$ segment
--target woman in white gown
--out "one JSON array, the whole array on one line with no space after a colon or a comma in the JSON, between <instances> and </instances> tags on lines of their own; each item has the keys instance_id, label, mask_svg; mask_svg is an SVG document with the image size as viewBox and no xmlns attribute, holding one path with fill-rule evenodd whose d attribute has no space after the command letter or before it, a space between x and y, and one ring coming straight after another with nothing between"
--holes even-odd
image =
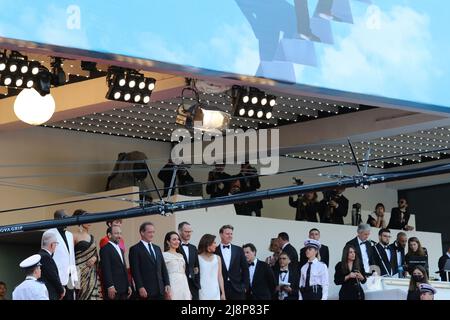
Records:
<instances>
[{"instance_id":1,"label":"woman in white gown","mask_svg":"<svg viewBox=\"0 0 450 320\"><path fill-rule=\"evenodd\" d=\"M202 236L199 242L198 249L200 276L200 284L201 288L199 291L199 300L225 300L224 281L223 283L221 259L215 252L217 246L214 235L206 234Z\"/></svg>"},{"instance_id":2,"label":"woman in white gown","mask_svg":"<svg viewBox=\"0 0 450 320\"><path fill-rule=\"evenodd\" d=\"M179 252L180 240L179 235L173 231L166 234L164 242L164 251L163 255L166 265L168 272L171 290L168 298L172 300L191 300L192 298L187 279L185 271L185 261L183 257Z\"/></svg>"}]
</instances>

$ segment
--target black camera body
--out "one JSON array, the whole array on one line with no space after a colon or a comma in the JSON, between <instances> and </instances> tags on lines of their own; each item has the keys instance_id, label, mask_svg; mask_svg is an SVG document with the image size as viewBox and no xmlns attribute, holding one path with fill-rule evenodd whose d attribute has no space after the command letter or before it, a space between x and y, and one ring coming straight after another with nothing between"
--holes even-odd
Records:
<instances>
[{"instance_id":1,"label":"black camera body","mask_svg":"<svg viewBox=\"0 0 450 320\"><path fill-rule=\"evenodd\" d=\"M295 184L299 186L304 185L304 181L303 181L299 178L294 177L291 179L293 179Z\"/></svg>"}]
</instances>

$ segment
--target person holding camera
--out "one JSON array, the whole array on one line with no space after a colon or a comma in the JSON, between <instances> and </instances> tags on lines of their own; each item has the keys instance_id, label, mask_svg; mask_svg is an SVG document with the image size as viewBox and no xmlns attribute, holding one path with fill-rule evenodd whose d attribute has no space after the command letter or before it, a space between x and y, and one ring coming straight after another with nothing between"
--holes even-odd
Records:
<instances>
[{"instance_id":1,"label":"person holding camera","mask_svg":"<svg viewBox=\"0 0 450 320\"><path fill-rule=\"evenodd\" d=\"M206 191L210 196L210 198L214 198L229 195L230 189L230 181L222 181L231 177L230 175L224 172L225 164L221 164L215 163L215 169L208 173L208 181L206 187Z\"/></svg>"},{"instance_id":2,"label":"person holding camera","mask_svg":"<svg viewBox=\"0 0 450 320\"><path fill-rule=\"evenodd\" d=\"M307 192L307 193L299 195L295 202L292 196L289 197L289 206L296 208L296 215L295 220L300 221L319 222L318 215L319 217L319 203L316 198L318 197L316 192Z\"/></svg>"},{"instance_id":3,"label":"person holding camera","mask_svg":"<svg viewBox=\"0 0 450 320\"><path fill-rule=\"evenodd\" d=\"M238 193L253 192L257 191L261 187L256 168L252 167L248 162L244 162L246 163L241 164L241 169L240 173L236 177L238 178L240 187ZM235 205L236 213L239 215L255 216L260 217L263 205L261 200L257 200L255 201L245 201Z\"/></svg>"},{"instance_id":4,"label":"person holding camera","mask_svg":"<svg viewBox=\"0 0 450 320\"><path fill-rule=\"evenodd\" d=\"M344 224L343 218L347 215L348 211L349 201L343 194L345 187L340 187L330 191L328 190L323 192L324 197L320 204L320 222L330 223L337 224Z\"/></svg>"},{"instance_id":5,"label":"person holding camera","mask_svg":"<svg viewBox=\"0 0 450 320\"><path fill-rule=\"evenodd\" d=\"M365 300L364 292L362 288L361 283L366 283L366 277L361 273L359 269L360 265L359 259L354 246L350 245L346 245L343 250L342 258L341 261L336 264L335 269L334 281L336 285L342 285L342 286L339 292L339 300Z\"/></svg>"}]
</instances>

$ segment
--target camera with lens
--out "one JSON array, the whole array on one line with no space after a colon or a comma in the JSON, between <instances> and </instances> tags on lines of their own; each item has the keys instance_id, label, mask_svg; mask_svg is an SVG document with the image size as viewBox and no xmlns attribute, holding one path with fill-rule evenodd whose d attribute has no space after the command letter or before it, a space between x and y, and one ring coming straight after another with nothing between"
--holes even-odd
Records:
<instances>
[{"instance_id":1,"label":"camera with lens","mask_svg":"<svg viewBox=\"0 0 450 320\"><path fill-rule=\"evenodd\" d=\"M294 184L295 184L299 186L304 185L304 181L303 181L299 178L293 177L292 179L294 180Z\"/></svg>"}]
</instances>

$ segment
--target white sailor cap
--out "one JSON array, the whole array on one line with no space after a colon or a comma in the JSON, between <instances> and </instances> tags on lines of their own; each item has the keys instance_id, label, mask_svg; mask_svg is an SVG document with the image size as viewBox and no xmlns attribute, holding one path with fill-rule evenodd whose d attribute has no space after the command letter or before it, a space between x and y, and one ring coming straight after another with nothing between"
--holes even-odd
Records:
<instances>
[{"instance_id":1,"label":"white sailor cap","mask_svg":"<svg viewBox=\"0 0 450 320\"><path fill-rule=\"evenodd\" d=\"M420 293L427 293L427 292L432 294L436 294L437 292L437 291L434 287L427 283L422 283L418 285L420 286L419 287Z\"/></svg>"},{"instance_id":2,"label":"white sailor cap","mask_svg":"<svg viewBox=\"0 0 450 320\"><path fill-rule=\"evenodd\" d=\"M31 256L22 261L19 265L22 268L30 268L37 265L41 265L40 263L41 257L39 254L35 254Z\"/></svg>"},{"instance_id":3,"label":"white sailor cap","mask_svg":"<svg viewBox=\"0 0 450 320\"><path fill-rule=\"evenodd\" d=\"M316 249L317 250L319 250L321 246L320 242L316 240L312 239L308 239L304 241L304 246L305 248L312 247Z\"/></svg>"}]
</instances>

